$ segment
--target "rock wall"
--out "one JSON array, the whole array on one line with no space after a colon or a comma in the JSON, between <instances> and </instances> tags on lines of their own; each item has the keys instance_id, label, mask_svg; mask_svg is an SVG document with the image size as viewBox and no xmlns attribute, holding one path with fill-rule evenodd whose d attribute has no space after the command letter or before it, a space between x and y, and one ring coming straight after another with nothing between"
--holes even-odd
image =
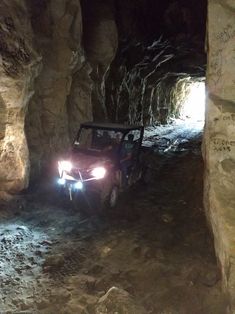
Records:
<instances>
[{"instance_id":1,"label":"rock wall","mask_svg":"<svg viewBox=\"0 0 235 314\"><path fill-rule=\"evenodd\" d=\"M1 14L0 19L0 192L6 191L15 192L21 190L28 184L29 172L28 149L25 135L24 126L25 116L30 99L34 91L34 79L39 73L41 60L40 56L36 51L33 42L32 30L26 3L22 1L13 0L9 2L8 0L2 0L0 3L0 10Z\"/></svg>"},{"instance_id":2,"label":"rock wall","mask_svg":"<svg viewBox=\"0 0 235 314\"><path fill-rule=\"evenodd\" d=\"M94 83L92 94L92 99L94 119L102 121L107 120L107 110L105 106L106 93L105 88L105 82L110 65L114 58L115 57L118 45L118 38L117 27L115 19L115 13L114 0L83 0L82 2L84 21L84 45L89 63L91 64L92 70L91 76Z\"/></svg>"},{"instance_id":3,"label":"rock wall","mask_svg":"<svg viewBox=\"0 0 235 314\"><path fill-rule=\"evenodd\" d=\"M229 294L231 302L230 312L235 313L235 192L235 114L235 59L234 55L235 39L235 3L231 0L209 0L208 15L208 60L207 83L208 92L206 122L204 141L204 155L206 167L205 178L205 202L208 218L211 224L215 240L215 246L218 258L222 269L224 288Z\"/></svg>"},{"instance_id":4,"label":"rock wall","mask_svg":"<svg viewBox=\"0 0 235 314\"><path fill-rule=\"evenodd\" d=\"M78 97L77 102L79 104L79 97L85 98L82 93L88 94L88 99L90 91L85 89L79 93L76 90L81 74L86 82L89 70L85 64L85 59L83 50L81 46L82 34L82 17L80 3L78 0L64 1L66 0L48 1L41 0L39 1L30 1L31 18L35 39L35 44L42 57L42 69L35 83L35 94L29 106L29 110L27 118L26 129L30 152L31 168L31 173L32 177L37 176L45 165L49 163L50 157L54 156L69 145L70 141L69 136L69 118L67 109L68 97L71 93L71 100L75 92ZM78 113L75 109L73 119L77 118ZM90 107L88 115L89 119L92 116ZM79 116L78 125L81 119ZM89 102L87 105L91 107ZM71 110L71 103L69 107ZM74 81L72 85L73 77Z\"/></svg>"}]
</instances>

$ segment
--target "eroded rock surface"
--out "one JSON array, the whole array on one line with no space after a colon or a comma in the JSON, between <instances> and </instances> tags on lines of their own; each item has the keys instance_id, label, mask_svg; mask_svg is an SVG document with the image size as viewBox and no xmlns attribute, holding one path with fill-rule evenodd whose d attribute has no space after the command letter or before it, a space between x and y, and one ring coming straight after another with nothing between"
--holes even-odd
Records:
<instances>
[{"instance_id":1,"label":"eroded rock surface","mask_svg":"<svg viewBox=\"0 0 235 314\"><path fill-rule=\"evenodd\" d=\"M106 97L105 93L105 80L111 63L115 57L118 44L118 36L115 18L115 9L113 0L100 1L98 0L94 0L90 1L82 1L84 12L84 44L88 59L92 67L92 78L94 82L94 86L92 94L92 98L94 117L97 120L103 121L107 119L107 109L105 105L105 101Z\"/></svg>"},{"instance_id":2,"label":"eroded rock surface","mask_svg":"<svg viewBox=\"0 0 235 314\"><path fill-rule=\"evenodd\" d=\"M33 43L33 38L30 22L28 17L29 15L24 1L1 1L0 6L1 15L0 20L0 121L0 191L8 191L13 192L21 190L27 185L29 173L28 150L25 136L24 125L25 114L27 111L27 107L34 90L33 83L40 70L40 56L35 50Z\"/></svg>"},{"instance_id":3,"label":"eroded rock surface","mask_svg":"<svg viewBox=\"0 0 235 314\"><path fill-rule=\"evenodd\" d=\"M78 0L65 1L61 0L59 1L42 1L40 6L35 2L30 2L31 18L36 40L36 45L42 56L42 69L40 74L37 79L35 86L35 94L30 104L27 119L27 132L30 151L30 156L32 167L32 175L39 174L41 169L51 156L52 154L57 153L69 144L69 120L67 107L69 95L74 93L78 87L81 93L76 93L77 99L77 103L89 94L90 85L88 82L88 88L83 88L81 85L77 87L78 77L83 75L82 80L89 82L89 68L84 65L85 60L84 53L81 46L82 30L82 19L80 3ZM91 111L85 116L80 117L81 113L74 109L73 118L79 117L77 127L81 119L91 115ZM88 112L90 103L86 103ZM78 105L83 109L84 103ZM78 71L82 68L81 73ZM73 78L76 78L73 83Z\"/></svg>"},{"instance_id":4,"label":"eroded rock surface","mask_svg":"<svg viewBox=\"0 0 235 314\"><path fill-rule=\"evenodd\" d=\"M206 166L205 201L207 212L213 230L217 255L222 267L224 288L229 292L231 300L231 312L234 313L235 309L235 269L234 265L235 253L234 249L235 247L235 214L234 210L235 206L235 198L234 194L235 186L234 178L235 160L235 91L234 87L235 79L235 61L234 56L235 34L235 23L234 12L235 6L232 1L211 1L209 3L208 36L209 43L208 54L209 60L207 77L208 83L208 108L206 120L206 131L204 139L204 146Z\"/></svg>"}]
</instances>

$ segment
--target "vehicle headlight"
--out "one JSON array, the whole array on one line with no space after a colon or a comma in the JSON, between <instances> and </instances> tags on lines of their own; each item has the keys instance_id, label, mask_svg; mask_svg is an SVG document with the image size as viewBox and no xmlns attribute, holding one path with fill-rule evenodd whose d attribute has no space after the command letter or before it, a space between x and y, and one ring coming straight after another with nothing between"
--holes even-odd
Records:
<instances>
[{"instance_id":1,"label":"vehicle headlight","mask_svg":"<svg viewBox=\"0 0 235 314\"><path fill-rule=\"evenodd\" d=\"M79 181L74 184L74 188L77 190L82 190L83 188L83 183L80 181Z\"/></svg>"},{"instance_id":2,"label":"vehicle headlight","mask_svg":"<svg viewBox=\"0 0 235 314\"><path fill-rule=\"evenodd\" d=\"M65 185L66 181L64 178L59 178L58 181L57 181L59 185Z\"/></svg>"},{"instance_id":3,"label":"vehicle headlight","mask_svg":"<svg viewBox=\"0 0 235 314\"><path fill-rule=\"evenodd\" d=\"M98 167L94 168L91 172L91 174L94 178L95 176L95 179L101 179L105 177L106 173L106 169L103 167Z\"/></svg>"},{"instance_id":4,"label":"vehicle headlight","mask_svg":"<svg viewBox=\"0 0 235 314\"><path fill-rule=\"evenodd\" d=\"M58 164L58 169L61 176L62 174L63 171L70 172L72 169L72 163L69 161L59 161Z\"/></svg>"}]
</instances>

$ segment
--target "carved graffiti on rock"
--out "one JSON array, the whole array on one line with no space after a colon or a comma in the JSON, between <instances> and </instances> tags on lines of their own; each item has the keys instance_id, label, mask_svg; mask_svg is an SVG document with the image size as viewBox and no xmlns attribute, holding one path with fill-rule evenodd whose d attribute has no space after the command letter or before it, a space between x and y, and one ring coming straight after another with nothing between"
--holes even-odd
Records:
<instances>
[{"instance_id":1,"label":"carved graffiti on rock","mask_svg":"<svg viewBox=\"0 0 235 314\"><path fill-rule=\"evenodd\" d=\"M209 73L211 81L213 82L215 86L218 84L223 74L224 70L223 68L227 61L227 58L225 57L226 53L226 51L228 55L228 50L231 57L232 60L234 57L234 46L232 42L235 36L235 26L230 23L228 23L215 37L222 47L211 52L210 69ZM231 49L229 49L230 43L232 47L233 47L231 52Z\"/></svg>"},{"instance_id":2,"label":"carved graffiti on rock","mask_svg":"<svg viewBox=\"0 0 235 314\"><path fill-rule=\"evenodd\" d=\"M212 148L214 152L231 152L233 146L234 147L235 145L235 140L230 140L218 138L214 138L212 141Z\"/></svg>"},{"instance_id":3,"label":"carved graffiti on rock","mask_svg":"<svg viewBox=\"0 0 235 314\"><path fill-rule=\"evenodd\" d=\"M222 116L222 120L224 121L231 122L235 122L235 113L230 114L229 115L227 114Z\"/></svg>"},{"instance_id":4,"label":"carved graffiti on rock","mask_svg":"<svg viewBox=\"0 0 235 314\"><path fill-rule=\"evenodd\" d=\"M233 25L232 24L228 24L222 29L223 30L216 35L216 39L223 43L224 44L228 42L232 38L235 36L235 29Z\"/></svg>"},{"instance_id":5,"label":"carved graffiti on rock","mask_svg":"<svg viewBox=\"0 0 235 314\"><path fill-rule=\"evenodd\" d=\"M214 119L214 122L218 123L222 121L223 123L223 125L234 125L235 123L235 113L231 113L225 112L227 113L223 113L221 116Z\"/></svg>"},{"instance_id":6,"label":"carved graffiti on rock","mask_svg":"<svg viewBox=\"0 0 235 314\"><path fill-rule=\"evenodd\" d=\"M223 63L222 58L222 49L219 49L219 50L212 52L211 56L210 69L210 77L215 86L216 85L217 85L222 75L222 67Z\"/></svg>"}]
</instances>

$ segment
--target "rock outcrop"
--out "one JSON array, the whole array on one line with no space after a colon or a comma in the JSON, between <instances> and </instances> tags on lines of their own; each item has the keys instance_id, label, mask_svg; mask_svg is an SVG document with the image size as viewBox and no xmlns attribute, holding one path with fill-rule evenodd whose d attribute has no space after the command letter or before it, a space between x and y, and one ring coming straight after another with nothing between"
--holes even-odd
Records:
<instances>
[{"instance_id":1,"label":"rock outcrop","mask_svg":"<svg viewBox=\"0 0 235 314\"><path fill-rule=\"evenodd\" d=\"M34 78L39 74L41 60L40 56L36 51L33 42L32 28L30 23L28 11L24 1L8 1L3 0L0 4L1 17L0 18L0 191L9 191L13 193L23 189L28 183L29 172L28 149L25 135L24 126L25 116L30 99L34 92Z\"/></svg>"},{"instance_id":2,"label":"rock outcrop","mask_svg":"<svg viewBox=\"0 0 235 314\"><path fill-rule=\"evenodd\" d=\"M229 292L231 303L231 313L235 312L235 209L235 183L234 179L235 173L235 91L234 87L235 81L235 60L234 56L235 36L235 18L234 14L235 6L234 2L229 0L223 1L219 1L209 0L208 33L208 65L207 80L208 94L206 124L204 140L204 157L206 165L205 181L205 202L208 218L211 224L215 240L215 246L218 258L222 268L224 288Z\"/></svg>"},{"instance_id":3,"label":"rock outcrop","mask_svg":"<svg viewBox=\"0 0 235 314\"><path fill-rule=\"evenodd\" d=\"M88 60L92 67L92 71L91 76L94 83L94 87L92 93L93 112L95 120L99 120L103 121L107 119L107 110L105 106L106 93L105 88L105 82L110 65L114 58L115 57L118 45L118 37L117 28L115 20L115 15L114 0L108 0L103 1L97 0L93 0L91 1L83 1L84 17L84 44Z\"/></svg>"},{"instance_id":4,"label":"rock outcrop","mask_svg":"<svg viewBox=\"0 0 235 314\"><path fill-rule=\"evenodd\" d=\"M77 94L76 87L76 83L79 79L79 75L83 75L82 80L87 81L89 70L84 64L85 59L83 50L81 46L82 32L82 19L80 3L78 0L40 1L41 6L35 1L30 2L31 18L37 49L40 53L42 57L42 69L35 83L35 93L29 107L26 129L29 145L32 174L32 176L38 175L43 167L48 163L51 156L59 152L69 145L69 124L67 107L68 101L68 96L76 94L78 103L80 97L84 98L83 93L88 94L88 99L90 94L89 88ZM74 111L74 117L76 118L78 112ZM91 116L91 109L88 115ZM80 69L83 69L80 74ZM76 78L73 83L73 78Z\"/></svg>"}]
</instances>

